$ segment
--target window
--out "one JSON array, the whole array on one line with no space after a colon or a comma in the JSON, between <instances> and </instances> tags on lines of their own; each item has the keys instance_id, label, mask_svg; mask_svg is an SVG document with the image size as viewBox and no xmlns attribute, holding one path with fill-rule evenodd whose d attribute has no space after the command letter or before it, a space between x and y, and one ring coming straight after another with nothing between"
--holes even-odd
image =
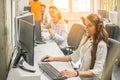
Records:
<instances>
[{"instance_id":1,"label":"window","mask_svg":"<svg viewBox=\"0 0 120 80\"><path fill-rule=\"evenodd\" d=\"M101 8L101 9L108 10L109 12L109 10L113 11L117 11L117 0L103 0L105 1L101 1L101 6L100 4Z\"/></svg>"},{"instance_id":2,"label":"window","mask_svg":"<svg viewBox=\"0 0 120 80\"><path fill-rule=\"evenodd\" d=\"M70 0L54 0L54 5L58 7L60 11L61 10L63 12L69 12L69 3L68 5L69 1Z\"/></svg>"},{"instance_id":3,"label":"window","mask_svg":"<svg viewBox=\"0 0 120 80\"><path fill-rule=\"evenodd\" d=\"M90 10L90 0L72 0L72 2L73 8L72 6L73 10L72 8L73 12L89 12Z\"/></svg>"},{"instance_id":4,"label":"window","mask_svg":"<svg viewBox=\"0 0 120 80\"><path fill-rule=\"evenodd\" d=\"M53 2L55 6L56 6L63 12L90 12L91 8L91 0L52 0L55 2Z\"/></svg>"}]
</instances>

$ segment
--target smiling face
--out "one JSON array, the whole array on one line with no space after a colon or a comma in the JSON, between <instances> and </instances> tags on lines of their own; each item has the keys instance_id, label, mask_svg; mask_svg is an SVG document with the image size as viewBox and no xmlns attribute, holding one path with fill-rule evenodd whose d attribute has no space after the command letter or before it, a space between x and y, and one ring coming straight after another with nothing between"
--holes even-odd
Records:
<instances>
[{"instance_id":1,"label":"smiling face","mask_svg":"<svg viewBox=\"0 0 120 80\"><path fill-rule=\"evenodd\" d=\"M96 31L96 28L95 27L89 19L86 19L85 22L86 28L85 26L86 34L86 35L92 39L93 39L94 35Z\"/></svg>"},{"instance_id":2,"label":"smiling face","mask_svg":"<svg viewBox=\"0 0 120 80\"><path fill-rule=\"evenodd\" d=\"M49 7L49 13L51 17L55 15L58 11L57 7L53 6Z\"/></svg>"},{"instance_id":3,"label":"smiling face","mask_svg":"<svg viewBox=\"0 0 120 80\"><path fill-rule=\"evenodd\" d=\"M41 13L44 13L46 8L45 6L40 6L40 9Z\"/></svg>"},{"instance_id":4,"label":"smiling face","mask_svg":"<svg viewBox=\"0 0 120 80\"><path fill-rule=\"evenodd\" d=\"M55 10L51 8L50 7L49 12L50 16L53 16L55 14Z\"/></svg>"},{"instance_id":5,"label":"smiling face","mask_svg":"<svg viewBox=\"0 0 120 80\"><path fill-rule=\"evenodd\" d=\"M59 19L57 15L56 14L52 16L51 17L53 21L53 23L58 23Z\"/></svg>"}]
</instances>

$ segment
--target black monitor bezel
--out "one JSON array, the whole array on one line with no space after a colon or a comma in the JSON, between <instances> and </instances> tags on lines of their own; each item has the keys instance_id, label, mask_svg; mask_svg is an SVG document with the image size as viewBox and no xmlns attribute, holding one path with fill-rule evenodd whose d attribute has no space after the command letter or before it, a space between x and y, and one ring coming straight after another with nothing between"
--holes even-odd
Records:
<instances>
[{"instance_id":1,"label":"black monitor bezel","mask_svg":"<svg viewBox=\"0 0 120 80\"><path fill-rule=\"evenodd\" d=\"M19 27L20 29L19 24L19 20L21 19L25 20L33 24L34 25L35 25L34 14L29 12L28 13L21 15L15 17L15 47L19 46L16 44L18 44L19 36ZM32 21L29 17L31 17L32 16ZM28 20L25 18L29 18ZM29 21L31 20L31 22Z\"/></svg>"},{"instance_id":2,"label":"black monitor bezel","mask_svg":"<svg viewBox=\"0 0 120 80\"><path fill-rule=\"evenodd\" d=\"M34 28L35 28L35 25L32 24L24 20L20 19L19 22L20 23L19 26L20 26L20 31L19 32L20 32L19 43L20 43L20 47L21 47L23 53L24 53L24 58L26 58L24 59L28 64L33 66L34 65ZM26 28L26 32L25 32L26 34L23 34L21 30L22 30L22 28L28 27ZM22 23L24 22L24 23L27 23L29 26L23 26ZM27 38L22 40L21 40L21 35L22 35L22 37ZM29 28L32 27L32 31L29 31L30 29ZM28 33L31 33L32 35L30 35ZM26 45L22 44L25 43ZM28 33L26 33L28 31ZM26 35L28 35L26 36ZM28 40L27 39L28 39ZM27 41L26 40L27 40ZM26 42L25 41L26 41ZM31 47L30 47L31 46Z\"/></svg>"}]
</instances>

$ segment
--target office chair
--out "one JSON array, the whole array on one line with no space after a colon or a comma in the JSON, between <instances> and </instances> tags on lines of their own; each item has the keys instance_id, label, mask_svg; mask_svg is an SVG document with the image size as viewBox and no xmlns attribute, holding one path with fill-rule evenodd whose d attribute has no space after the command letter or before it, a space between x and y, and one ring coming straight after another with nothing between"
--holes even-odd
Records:
<instances>
[{"instance_id":1,"label":"office chair","mask_svg":"<svg viewBox=\"0 0 120 80\"><path fill-rule=\"evenodd\" d=\"M120 63L120 54L119 56L120 52L120 42L114 39L110 38L108 40L109 44L108 42L109 46L108 47L108 52L105 64L103 71L102 79L100 80L111 80L113 72L115 66L120 67L119 65ZM119 77L119 76L118 75L118 77ZM117 79L116 78L116 80L117 80Z\"/></svg>"},{"instance_id":2,"label":"office chair","mask_svg":"<svg viewBox=\"0 0 120 80\"><path fill-rule=\"evenodd\" d=\"M117 40L120 41L120 28L119 26L118 35Z\"/></svg>"},{"instance_id":3,"label":"office chair","mask_svg":"<svg viewBox=\"0 0 120 80\"><path fill-rule=\"evenodd\" d=\"M68 45L69 46L64 49L66 50L64 54L66 55L67 54L72 54L74 50L76 50L78 47L84 33L84 26L80 24L73 24L68 35L67 41Z\"/></svg>"},{"instance_id":4,"label":"office chair","mask_svg":"<svg viewBox=\"0 0 120 80\"><path fill-rule=\"evenodd\" d=\"M119 26L114 24L108 24L105 26L107 31L109 35L109 39L110 38L117 40L118 37L120 32L119 33L120 29L119 31Z\"/></svg>"}]
</instances>

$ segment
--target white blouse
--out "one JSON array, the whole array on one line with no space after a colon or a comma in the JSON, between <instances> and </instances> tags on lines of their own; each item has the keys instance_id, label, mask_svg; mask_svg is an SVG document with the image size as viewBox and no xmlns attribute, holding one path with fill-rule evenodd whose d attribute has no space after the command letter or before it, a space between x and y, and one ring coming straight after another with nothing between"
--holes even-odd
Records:
<instances>
[{"instance_id":1,"label":"white blouse","mask_svg":"<svg viewBox=\"0 0 120 80\"><path fill-rule=\"evenodd\" d=\"M74 63L79 63L77 62L81 63L79 65L79 71L83 71L90 70L91 60L91 51L92 43L93 41L88 39L86 43L83 45L82 46L83 42L84 44L85 38L83 38L79 47L72 55L71 53L71 58ZM91 68L92 73L93 71L94 76L92 79L88 78L90 79L86 78L82 78L82 80L99 80L101 77L103 70L104 64L106 59L107 51L107 47L105 42L104 41L100 41L98 44L96 54L96 59L95 64L92 70Z\"/></svg>"},{"instance_id":2,"label":"white blouse","mask_svg":"<svg viewBox=\"0 0 120 80\"><path fill-rule=\"evenodd\" d=\"M50 35L45 39L48 40L50 39L55 41L60 48L64 48L64 47L68 46L67 41L68 30L67 29L67 24L65 23L61 24L57 23L59 24L53 24L55 23L51 24L52 27L55 32L55 36L52 36Z\"/></svg>"}]
</instances>

